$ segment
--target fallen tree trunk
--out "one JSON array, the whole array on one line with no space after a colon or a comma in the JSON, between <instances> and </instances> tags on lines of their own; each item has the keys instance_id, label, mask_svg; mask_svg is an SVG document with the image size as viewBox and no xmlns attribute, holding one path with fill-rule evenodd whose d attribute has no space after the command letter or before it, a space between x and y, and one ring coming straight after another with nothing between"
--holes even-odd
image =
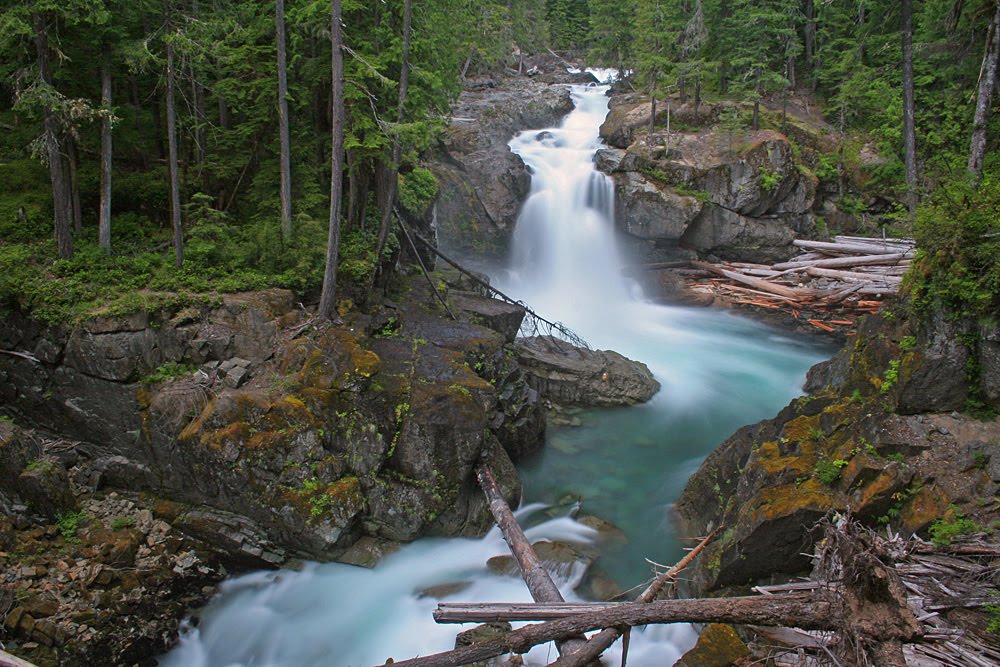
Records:
<instances>
[{"instance_id":1,"label":"fallen tree trunk","mask_svg":"<svg viewBox=\"0 0 1000 667\"><path fill-rule=\"evenodd\" d=\"M0 667L37 667L32 663L28 662L10 654L0 649Z\"/></svg>"},{"instance_id":2,"label":"fallen tree trunk","mask_svg":"<svg viewBox=\"0 0 1000 667\"><path fill-rule=\"evenodd\" d=\"M841 255L856 254L860 255L881 254L894 254L899 252L899 247L891 247L886 244L852 242L854 243L835 243L797 239L792 241L793 245L811 250L817 250L824 253L830 253Z\"/></svg>"},{"instance_id":3,"label":"fallen tree trunk","mask_svg":"<svg viewBox=\"0 0 1000 667\"><path fill-rule=\"evenodd\" d=\"M757 289L789 299L797 301L803 300L814 296L814 290L797 289L775 284L762 279L753 278L734 271L727 270L705 262L691 261L692 266L711 272L729 279L749 285Z\"/></svg>"},{"instance_id":4,"label":"fallen tree trunk","mask_svg":"<svg viewBox=\"0 0 1000 667\"><path fill-rule=\"evenodd\" d=\"M905 252L897 252L890 254L882 254L854 256L806 260L794 259L786 262L775 264L770 268L780 271L799 268L806 268L812 266L827 268L862 266L874 266L895 265L912 258L913 253Z\"/></svg>"},{"instance_id":5,"label":"fallen tree trunk","mask_svg":"<svg viewBox=\"0 0 1000 667\"><path fill-rule=\"evenodd\" d=\"M620 605L621 602L555 603L451 603L441 602L432 615L436 623L478 623L512 621L544 621L564 618L578 614L607 609Z\"/></svg>"},{"instance_id":6,"label":"fallen tree trunk","mask_svg":"<svg viewBox=\"0 0 1000 667\"><path fill-rule=\"evenodd\" d=\"M611 608L524 627L496 639L429 656L394 662L395 667L456 667L511 652L524 653L536 645L602 628L627 627L661 623L694 622L712 622L812 629L830 629L838 627L836 602L821 592L806 594L705 599L622 603Z\"/></svg>"},{"instance_id":7,"label":"fallen tree trunk","mask_svg":"<svg viewBox=\"0 0 1000 667\"><path fill-rule=\"evenodd\" d=\"M486 464L482 462L476 471L477 478L488 500L491 512L500 528L532 597L535 602L546 603L564 603L564 599L538 557L506 502L492 473ZM579 650L587 641L582 637L558 638L566 640L556 644L561 654L566 654Z\"/></svg>"},{"instance_id":8,"label":"fallen tree trunk","mask_svg":"<svg viewBox=\"0 0 1000 667\"><path fill-rule=\"evenodd\" d=\"M898 285L903 279L898 276L892 276L880 274L870 274L816 267L809 267L806 271L808 275L816 277L826 277L848 282L857 282L866 283L884 282Z\"/></svg>"},{"instance_id":9,"label":"fallen tree trunk","mask_svg":"<svg viewBox=\"0 0 1000 667\"><path fill-rule=\"evenodd\" d=\"M572 655L559 658L553 665L557 667L581 667L595 660L620 637L625 635L625 650L627 654L627 632L629 628L615 627L606 627L599 633L590 638L585 646ZM678 574L688 566L715 537L725 527L721 524L675 565L657 576L653 581L636 599L636 603L650 603L657 597L667 583L675 580Z\"/></svg>"}]
</instances>

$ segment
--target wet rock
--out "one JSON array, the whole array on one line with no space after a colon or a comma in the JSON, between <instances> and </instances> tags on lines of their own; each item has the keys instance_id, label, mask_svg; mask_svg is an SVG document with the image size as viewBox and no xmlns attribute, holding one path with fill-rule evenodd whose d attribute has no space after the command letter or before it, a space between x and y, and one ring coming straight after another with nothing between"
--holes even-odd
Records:
<instances>
[{"instance_id":1,"label":"wet rock","mask_svg":"<svg viewBox=\"0 0 1000 667\"><path fill-rule=\"evenodd\" d=\"M337 562L369 568L375 567L384 557L397 551L400 547L400 543L365 535L348 548L342 555L337 558Z\"/></svg>"},{"instance_id":2,"label":"wet rock","mask_svg":"<svg viewBox=\"0 0 1000 667\"><path fill-rule=\"evenodd\" d=\"M691 223L701 212L703 205L697 198L690 196L681 196L668 187L657 183L636 172L625 172L615 176L616 190L616 214L623 223L626 232L637 238L674 241L680 240Z\"/></svg>"},{"instance_id":3,"label":"wet rock","mask_svg":"<svg viewBox=\"0 0 1000 667\"><path fill-rule=\"evenodd\" d=\"M427 587L418 592L417 596L420 598L429 598L441 600L458 594L466 590L473 585L473 582L454 582Z\"/></svg>"},{"instance_id":4,"label":"wet rock","mask_svg":"<svg viewBox=\"0 0 1000 667\"><path fill-rule=\"evenodd\" d=\"M743 659L750 655L750 651L731 626L713 623L706 626L699 636L697 644L680 658L674 667L729 667L743 664Z\"/></svg>"},{"instance_id":5,"label":"wet rock","mask_svg":"<svg viewBox=\"0 0 1000 667\"><path fill-rule=\"evenodd\" d=\"M583 545L570 544L563 542L541 541L532 544L533 549L547 571L555 577L566 578L574 573L574 568L580 567L587 569L596 561L597 557L596 551ZM494 573L512 576L521 576L516 561L512 555L500 555L489 558L486 566Z\"/></svg>"},{"instance_id":6,"label":"wet rock","mask_svg":"<svg viewBox=\"0 0 1000 667\"><path fill-rule=\"evenodd\" d=\"M551 86L538 79L520 78L506 80L501 87L464 91L453 109L453 124L446 130L441 158L431 166L439 181L437 220L440 240L444 249L461 254L472 252L500 256L505 248L521 206L530 188L530 177L522 161L511 152L507 144L515 133L530 128L543 128L553 125L573 108L568 89L562 86Z\"/></svg>"},{"instance_id":7,"label":"wet rock","mask_svg":"<svg viewBox=\"0 0 1000 667\"><path fill-rule=\"evenodd\" d=\"M76 500L70 487L70 481L66 470L58 460L53 457L44 456L29 463L16 479L16 488L20 495L28 504L31 510L51 520L55 519L58 514L76 509Z\"/></svg>"},{"instance_id":8,"label":"wet rock","mask_svg":"<svg viewBox=\"0 0 1000 667\"><path fill-rule=\"evenodd\" d=\"M613 351L593 351L576 347L547 335L520 339L516 345L518 362L529 375L532 386L545 398L559 404L594 406L627 405L648 401L659 389L659 384L644 364L630 360Z\"/></svg>"},{"instance_id":9,"label":"wet rock","mask_svg":"<svg viewBox=\"0 0 1000 667\"><path fill-rule=\"evenodd\" d=\"M451 291L449 295L449 301L454 309L461 312L470 321L500 333L508 343L512 343L517 335L526 312L523 307L505 302L498 299L486 298L474 293Z\"/></svg>"},{"instance_id":10,"label":"wet rock","mask_svg":"<svg viewBox=\"0 0 1000 667\"><path fill-rule=\"evenodd\" d=\"M459 648L496 639L510 633L513 627L508 622L494 622L477 626L461 632L456 636L455 647ZM499 656L484 661L469 663L475 667L500 667L505 661Z\"/></svg>"}]
</instances>

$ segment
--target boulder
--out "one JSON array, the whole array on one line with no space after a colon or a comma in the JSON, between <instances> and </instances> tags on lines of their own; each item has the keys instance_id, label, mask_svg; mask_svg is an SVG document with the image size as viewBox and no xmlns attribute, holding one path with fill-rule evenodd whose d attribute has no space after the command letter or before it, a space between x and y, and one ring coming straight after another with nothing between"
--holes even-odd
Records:
<instances>
[{"instance_id":1,"label":"boulder","mask_svg":"<svg viewBox=\"0 0 1000 667\"><path fill-rule=\"evenodd\" d=\"M451 291L449 295L449 301L454 309L461 312L471 322L493 330L501 334L508 343L512 343L517 335L525 315L524 307L497 299L484 297L472 292L461 292Z\"/></svg>"},{"instance_id":2,"label":"boulder","mask_svg":"<svg viewBox=\"0 0 1000 667\"><path fill-rule=\"evenodd\" d=\"M626 172L614 175L616 199L616 212L626 232L631 235L642 239L676 241L680 240L691 223L702 212L703 204L696 197L679 195L672 188L658 183L637 172Z\"/></svg>"},{"instance_id":3,"label":"boulder","mask_svg":"<svg viewBox=\"0 0 1000 667\"><path fill-rule=\"evenodd\" d=\"M713 204L704 207L698 217L690 223L681 239L681 243L702 253L709 253L724 259L735 261L773 262L786 260L798 251L791 243L797 236L795 227L808 227L814 224L811 215L800 218L785 219L777 217L757 218L744 216L730 209Z\"/></svg>"},{"instance_id":4,"label":"boulder","mask_svg":"<svg viewBox=\"0 0 1000 667\"><path fill-rule=\"evenodd\" d=\"M733 628L727 625L713 623L708 625L703 629L695 646L681 657L673 667L731 667L744 664L744 659L752 654L749 649Z\"/></svg>"},{"instance_id":5,"label":"boulder","mask_svg":"<svg viewBox=\"0 0 1000 667\"><path fill-rule=\"evenodd\" d=\"M635 404L647 401L661 388L645 364L630 360L614 351L595 351L577 347L551 336L537 336L519 339L515 347L518 361L528 374L530 383L545 398L560 405L606 406Z\"/></svg>"}]
</instances>

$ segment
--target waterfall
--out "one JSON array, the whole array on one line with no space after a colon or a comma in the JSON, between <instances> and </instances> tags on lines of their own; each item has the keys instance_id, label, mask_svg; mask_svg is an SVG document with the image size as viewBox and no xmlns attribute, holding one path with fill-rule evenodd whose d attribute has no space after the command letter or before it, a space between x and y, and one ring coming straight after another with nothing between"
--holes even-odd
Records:
<instances>
[{"instance_id":1,"label":"waterfall","mask_svg":"<svg viewBox=\"0 0 1000 667\"><path fill-rule=\"evenodd\" d=\"M522 158L532 176L532 186L513 235L511 264L506 286L546 317L573 321L602 308L602 304L617 303L629 299L628 291L620 273L621 264L614 236L614 187L611 178L595 169L593 158L600 145L599 127L608 111L607 86L574 86L571 91L575 107L559 128L520 132L510 141L511 150Z\"/></svg>"}]
</instances>

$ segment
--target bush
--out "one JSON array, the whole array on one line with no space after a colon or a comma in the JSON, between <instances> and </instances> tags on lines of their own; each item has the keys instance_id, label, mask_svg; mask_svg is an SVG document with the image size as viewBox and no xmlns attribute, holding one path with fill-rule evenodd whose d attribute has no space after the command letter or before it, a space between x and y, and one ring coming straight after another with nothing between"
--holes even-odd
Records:
<instances>
[{"instance_id":1,"label":"bush","mask_svg":"<svg viewBox=\"0 0 1000 667\"><path fill-rule=\"evenodd\" d=\"M1000 180L988 174L978 189L963 181L942 184L919 209L914 232L920 250L907 280L917 308L926 310L942 306L957 316L990 317L1000 310L1000 235L1000 220L997 215L1000 205Z\"/></svg>"}]
</instances>

